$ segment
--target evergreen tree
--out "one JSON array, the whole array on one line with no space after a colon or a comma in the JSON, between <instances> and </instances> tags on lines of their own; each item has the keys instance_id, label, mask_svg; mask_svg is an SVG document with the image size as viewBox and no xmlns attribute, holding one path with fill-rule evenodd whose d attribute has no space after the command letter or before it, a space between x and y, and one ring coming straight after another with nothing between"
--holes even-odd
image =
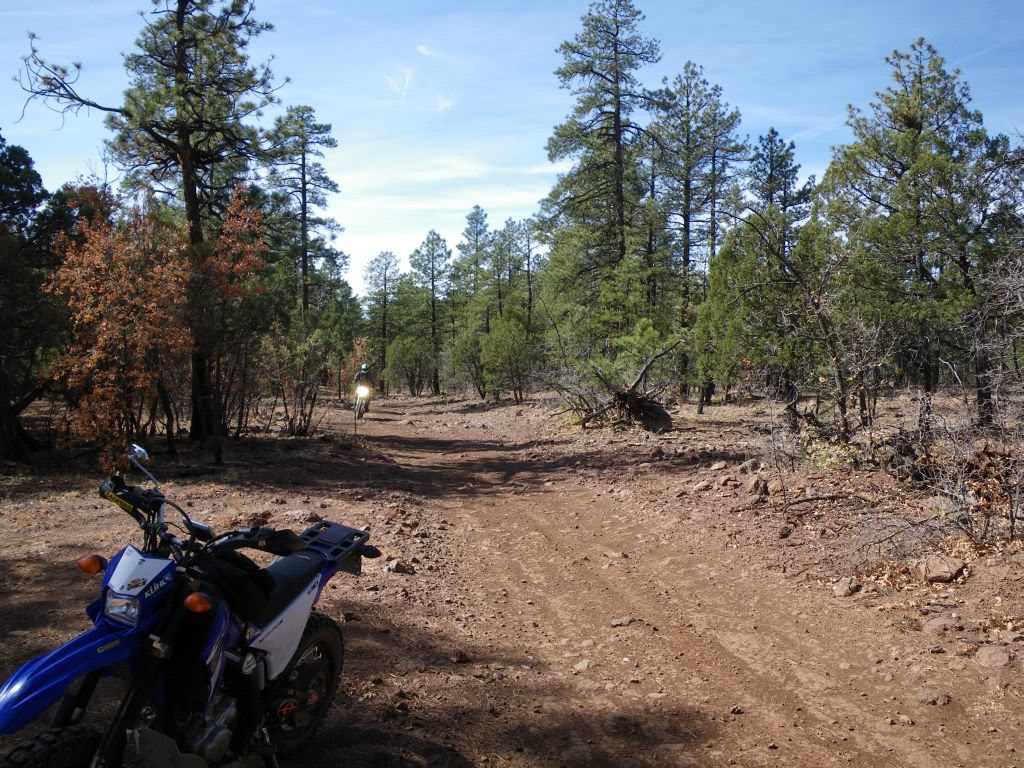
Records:
<instances>
[{"instance_id":1,"label":"evergreen tree","mask_svg":"<svg viewBox=\"0 0 1024 768\"><path fill-rule=\"evenodd\" d=\"M410 257L411 269L419 284L429 292L430 326L431 349L433 354L433 363L431 375L431 385L434 395L440 394L440 379L439 375L441 328L442 319L439 310L448 283L450 250L437 232L431 230L421 245Z\"/></svg>"},{"instance_id":2,"label":"evergreen tree","mask_svg":"<svg viewBox=\"0 0 1024 768\"><path fill-rule=\"evenodd\" d=\"M309 311L310 265L310 237L321 233L331 235L338 230L338 224L331 219L311 215L310 209L324 207L328 193L338 193L338 185L328 177L325 167L316 159L323 157L323 148L336 148L337 142L331 134L330 124L316 122L314 109L308 106L291 106L283 116L277 118L269 135L270 149L268 154L271 170L268 182L288 195L299 207L301 292L301 301L303 316Z\"/></svg>"},{"instance_id":3,"label":"evergreen tree","mask_svg":"<svg viewBox=\"0 0 1024 768\"><path fill-rule=\"evenodd\" d=\"M116 135L107 143L115 160L128 171L128 181L165 190L182 197L194 262L201 265L206 257L204 219L224 213L231 190L259 149L259 133L248 121L275 99L270 66L251 64L246 50L252 40L272 28L253 17L251 0L218 3L213 0L153 0L153 19L145 21L134 51L123 56L130 83L121 106L101 104L78 93L79 64L68 66L49 62L41 56L33 38L21 83L31 98L40 98L64 113L92 108L107 113L107 124ZM192 358L192 439L213 438L216 457L220 461L220 435L224 427L210 375L210 359L215 341L211 334L208 293L198 289L192 293L191 328L195 346Z\"/></svg>"},{"instance_id":4,"label":"evergreen tree","mask_svg":"<svg viewBox=\"0 0 1024 768\"><path fill-rule=\"evenodd\" d=\"M400 275L398 260L394 253L386 251L381 253L369 262L363 275L367 285L367 315L374 341L371 345L371 349L377 369L382 372L387 366L387 349L395 335L396 325L392 317L392 307Z\"/></svg>"},{"instance_id":5,"label":"evergreen tree","mask_svg":"<svg viewBox=\"0 0 1024 768\"><path fill-rule=\"evenodd\" d=\"M0 135L0 261L0 325L4 330L4 341L0 349L0 458L23 459L34 442L21 426L18 415L24 407L21 402L33 387L34 360L37 356L41 334L39 324L46 312L42 311L40 291L41 278L38 268L38 251L33 247L30 230L38 208L47 197L40 177L28 152L20 146L10 145Z\"/></svg>"},{"instance_id":6,"label":"evergreen tree","mask_svg":"<svg viewBox=\"0 0 1024 768\"><path fill-rule=\"evenodd\" d=\"M637 28L644 15L628 0L598 0L582 18L583 30L559 48L564 64L555 72L563 86L577 98L569 120L557 127L547 146L550 160L573 159L576 165L558 181L548 204L556 216L566 216L578 223L586 221L590 234L586 243L593 252L594 266L605 271L626 259L628 234L636 212L637 198L629 193L633 178L633 150L644 130L633 118L635 112L650 108L654 97L641 86L636 73L643 65L655 63L661 59L657 42L642 36Z\"/></svg>"},{"instance_id":7,"label":"evergreen tree","mask_svg":"<svg viewBox=\"0 0 1024 768\"><path fill-rule=\"evenodd\" d=\"M946 70L944 59L922 38L905 51L896 51L887 58L893 81L865 111L851 106L848 122L855 141L837 149L826 179L832 215L853 240L876 258L889 292L888 321L901 339L897 364L925 389L918 420L923 433L930 429L930 396L938 382L943 359L962 358L955 349L944 349L950 340L959 338L976 351L971 355L978 392L978 419L989 424L993 418L991 361L979 351L986 346L983 339L965 339L962 301L976 307L977 269L984 269L990 252L985 243L999 217L993 216L1005 195L1001 174L991 172L1008 164L1008 143L1002 138L989 139L983 128L981 114L970 109L970 90L957 71ZM974 203L968 203L960 182L973 177L976 183Z\"/></svg>"}]
</instances>

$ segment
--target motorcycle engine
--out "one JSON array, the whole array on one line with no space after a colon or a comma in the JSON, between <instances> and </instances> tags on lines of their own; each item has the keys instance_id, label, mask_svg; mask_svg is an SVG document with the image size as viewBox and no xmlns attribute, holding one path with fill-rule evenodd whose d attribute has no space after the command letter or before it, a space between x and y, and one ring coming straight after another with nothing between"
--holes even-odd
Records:
<instances>
[{"instance_id":1,"label":"motorcycle engine","mask_svg":"<svg viewBox=\"0 0 1024 768\"><path fill-rule=\"evenodd\" d=\"M210 763L222 760L229 748L238 713L237 701L223 693L218 693L210 703L203 718L198 719L196 723L189 728L186 735L189 747L192 752Z\"/></svg>"}]
</instances>

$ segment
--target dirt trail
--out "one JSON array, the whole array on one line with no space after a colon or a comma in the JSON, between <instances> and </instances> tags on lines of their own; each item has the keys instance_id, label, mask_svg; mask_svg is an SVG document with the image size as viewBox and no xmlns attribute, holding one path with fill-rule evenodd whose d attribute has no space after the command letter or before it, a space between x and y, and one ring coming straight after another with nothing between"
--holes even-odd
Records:
<instances>
[{"instance_id":1,"label":"dirt trail","mask_svg":"<svg viewBox=\"0 0 1024 768\"><path fill-rule=\"evenodd\" d=\"M503 660L504 674L426 683L420 698L427 712L438 709L430 699L452 697L479 711L487 700L495 722L473 721L456 738L471 759L484 757L503 765L848 765L869 766L1012 765L1021 737L991 729L964 706L965 699L999 708L1006 689L981 674L946 707L913 701L921 685L946 685L944 677L964 663L905 643L882 613L834 599L830 591L799 588L782 574L762 568L755 551L741 550L713 530L720 510L685 505L656 511L635 502L645 483L616 485L617 467L583 477L568 464L531 460L529 433L462 424L457 442L449 437L453 415L426 406L400 408L383 405L365 425L369 440L399 462L380 482L381 487L409 488L425 498L429 508L452 524L445 534L454 554L441 572L421 574L427 588L416 595L414 615L457 642Z\"/></svg>"},{"instance_id":2,"label":"dirt trail","mask_svg":"<svg viewBox=\"0 0 1024 768\"><path fill-rule=\"evenodd\" d=\"M222 529L258 512L275 524L299 526L311 513L370 528L376 544L416 573L399 573L384 559L368 563L360 580L336 579L322 601L323 610L344 622L347 656L344 694L316 746L299 761L308 766L617 766L1013 766L1023 748L1017 666L991 671L909 626L907 602L899 593L847 601L776 566L760 539L743 535L762 522L749 518L739 530L722 502L671 490L700 476L697 464L656 471L640 449L612 458L579 436L558 432L540 411L406 400L379 401L360 427L359 448L329 440L232 452L227 470L212 479L179 477L164 488ZM22 596L1 598L3 669L81 628L80 610L92 585L73 583L63 564L80 546L55 519L39 513L85 494L93 480L83 477L53 487L45 499L32 496L36 481L7 484L0 523L0 569ZM78 514L105 547L122 543L125 520L90 501ZM14 539L36 532L45 543L34 553L23 552ZM939 704L920 702L921 690L937 693ZM342 412L334 430L350 427Z\"/></svg>"}]
</instances>

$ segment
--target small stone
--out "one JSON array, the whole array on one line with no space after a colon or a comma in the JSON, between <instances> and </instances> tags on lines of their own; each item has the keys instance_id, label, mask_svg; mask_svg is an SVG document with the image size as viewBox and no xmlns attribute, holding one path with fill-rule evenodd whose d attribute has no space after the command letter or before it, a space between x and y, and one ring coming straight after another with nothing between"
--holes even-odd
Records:
<instances>
[{"instance_id":1,"label":"small stone","mask_svg":"<svg viewBox=\"0 0 1024 768\"><path fill-rule=\"evenodd\" d=\"M975 657L976 661L983 666L992 669L1000 668L1009 665L1011 658L1009 651L1005 648L993 646L986 646L979 649Z\"/></svg>"},{"instance_id":2,"label":"small stone","mask_svg":"<svg viewBox=\"0 0 1024 768\"><path fill-rule=\"evenodd\" d=\"M957 578L963 571L966 564L963 560L942 555L934 555L921 559L915 563L915 571L920 578L927 583L948 583Z\"/></svg>"},{"instance_id":3,"label":"small stone","mask_svg":"<svg viewBox=\"0 0 1024 768\"><path fill-rule=\"evenodd\" d=\"M386 567L387 571L399 574L414 575L416 571L413 565L401 560L392 560Z\"/></svg>"},{"instance_id":4,"label":"small stone","mask_svg":"<svg viewBox=\"0 0 1024 768\"><path fill-rule=\"evenodd\" d=\"M453 652L449 657L450 662L454 664L465 664L471 662L470 656L463 650L460 649Z\"/></svg>"},{"instance_id":5,"label":"small stone","mask_svg":"<svg viewBox=\"0 0 1024 768\"><path fill-rule=\"evenodd\" d=\"M852 595L859 590L859 586L853 577L846 577L841 579L833 585L833 594L837 597L847 597Z\"/></svg>"},{"instance_id":6,"label":"small stone","mask_svg":"<svg viewBox=\"0 0 1024 768\"><path fill-rule=\"evenodd\" d=\"M912 697L914 702L935 706L945 706L951 702L951 696L947 693L940 692L927 688L920 688L915 690Z\"/></svg>"},{"instance_id":7,"label":"small stone","mask_svg":"<svg viewBox=\"0 0 1024 768\"><path fill-rule=\"evenodd\" d=\"M588 659L584 659L579 662L573 666L574 672L579 673L586 672L591 666L591 661Z\"/></svg>"},{"instance_id":8,"label":"small stone","mask_svg":"<svg viewBox=\"0 0 1024 768\"><path fill-rule=\"evenodd\" d=\"M761 459L757 458L752 458L742 463L738 469L741 474L756 474L762 467Z\"/></svg>"},{"instance_id":9,"label":"small stone","mask_svg":"<svg viewBox=\"0 0 1024 768\"><path fill-rule=\"evenodd\" d=\"M749 494L761 498L767 496L768 492L767 483L759 476L754 475L748 483L747 490Z\"/></svg>"},{"instance_id":10,"label":"small stone","mask_svg":"<svg viewBox=\"0 0 1024 768\"><path fill-rule=\"evenodd\" d=\"M695 484L691 489L694 492L701 492L711 490L713 486L712 482L708 480L704 480Z\"/></svg>"},{"instance_id":11,"label":"small stone","mask_svg":"<svg viewBox=\"0 0 1024 768\"><path fill-rule=\"evenodd\" d=\"M720 471L724 470L728 467L728 463L725 461L719 461L712 464L710 468L711 471Z\"/></svg>"},{"instance_id":12,"label":"small stone","mask_svg":"<svg viewBox=\"0 0 1024 768\"><path fill-rule=\"evenodd\" d=\"M958 620L950 617L935 617L924 623L923 630L928 633L935 634L940 634L946 632L957 631L963 628Z\"/></svg>"},{"instance_id":13,"label":"small stone","mask_svg":"<svg viewBox=\"0 0 1024 768\"><path fill-rule=\"evenodd\" d=\"M898 714L897 719L900 724L906 726L913 726L914 722L912 718L904 714Z\"/></svg>"},{"instance_id":14,"label":"small stone","mask_svg":"<svg viewBox=\"0 0 1024 768\"><path fill-rule=\"evenodd\" d=\"M742 706L738 705L734 705L729 709L729 714L736 715L740 715L746 713Z\"/></svg>"},{"instance_id":15,"label":"small stone","mask_svg":"<svg viewBox=\"0 0 1024 768\"><path fill-rule=\"evenodd\" d=\"M623 617L612 619L609 626L616 627L625 627L630 625L634 620L632 617L625 616L627 617Z\"/></svg>"},{"instance_id":16,"label":"small stone","mask_svg":"<svg viewBox=\"0 0 1024 768\"><path fill-rule=\"evenodd\" d=\"M785 526L780 530L778 535L780 539L786 539L792 534L793 530L790 526Z\"/></svg>"}]
</instances>

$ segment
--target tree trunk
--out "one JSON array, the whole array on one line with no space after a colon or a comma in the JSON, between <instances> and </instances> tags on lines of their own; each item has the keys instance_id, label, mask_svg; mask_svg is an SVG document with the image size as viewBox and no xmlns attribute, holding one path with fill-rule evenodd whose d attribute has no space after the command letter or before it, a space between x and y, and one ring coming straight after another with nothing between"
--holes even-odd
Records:
<instances>
[{"instance_id":1,"label":"tree trunk","mask_svg":"<svg viewBox=\"0 0 1024 768\"><path fill-rule=\"evenodd\" d=\"M302 297L302 318L306 318L309 306L309 290L308 267L309 256L308 237L308 214L306 164L306 148L304 142L300 157L301 189L301 246L302 250L301 261Z\"/></svg>"},{"instance_id":2,"label":"tree trunk","mask_svg":"<svg viewBox=\"0 0 1024 768\"><path fill-rule=\"evenodd\" d=\"M8 459L16 461L24 461L33 447L33 442L20 423L17 412L10 402L10 385L6 374L0 364L0 458Z\"/></svg>"},{"instance_id":3,"label":"tree trunk","mask_svg":"<svg viewBox=\"0 0 1024 768\"><path fill-rule=\"evenodd\" d=\"M614 165L615 177L614 184L616 227L616 265L625 260L626 250L625 213L625 164L622 119L621 90L619 56L619 42L617 38L614 43L614 69L616 75L613 87L613 140L615 144L615 156Z\"/></svg>"},{"instance_id":4,"label":"tree trunk","mask_svg":"<svg viewBox=\"0 0 1024 768\"><path fill-rule=\"evenodd\" d=\"M170 397L162 378L158 378L156 385L159 401L165 417L167 446L169 454L176 454L175 433L176 427L174 413Z\"/></svg>"},{"instance_id":5,"label":"tree trunk","mask_svg":"<svg viewBox=\"0 0 1024 768\"><path fill-rule=\"evenodd\" d=\"M219 432L214 417L215 409L210 381L209 365L211 352L207 334L204 329L206 314L198 304L202 305L202 297L197 301L194 297L190 320L191 329L195 345L192 355L192 376L191 387L192 417L190 427L190 439L202 443ZM196 266L201 266L204 256L203 250L204 238L198 191L198 182L190 129L182 125L178 132L178 157L182 178L182 191L193 261ZM185 23L189 0L177 0L175 21L178 37L175 43L175 78L178 88L184 88L187 83L188 72L187 51L188 41L185 32Z\"/></svg>"},{"instance_id":6,"label":"tree trunk","mask_svg":"<svg viewBox=\"0 0 1024 768\"><path fill-rule=\"evenodd\" d=\"M980 344L975 354L976 382L976 398L978 425L983 428L991 427L995 421L995 406L994 381L996 374L983 347ZM984 343L983 335L980 343Z\"/></svg>"},{"instance_id":7,"label":"tree trunk","mask_svg":"<svg viewBox=\"0 0 1024 768\"><path fill-rule=\"evenodd\" d=\"M795 433L799 432L800 426L799 412L798 408L799 400L799 391L793 378L791 371L787 370L782 373L780 380L780 387L785 405L785 416L787 425L791 431Z\"/></svg>"}]
</instances>

